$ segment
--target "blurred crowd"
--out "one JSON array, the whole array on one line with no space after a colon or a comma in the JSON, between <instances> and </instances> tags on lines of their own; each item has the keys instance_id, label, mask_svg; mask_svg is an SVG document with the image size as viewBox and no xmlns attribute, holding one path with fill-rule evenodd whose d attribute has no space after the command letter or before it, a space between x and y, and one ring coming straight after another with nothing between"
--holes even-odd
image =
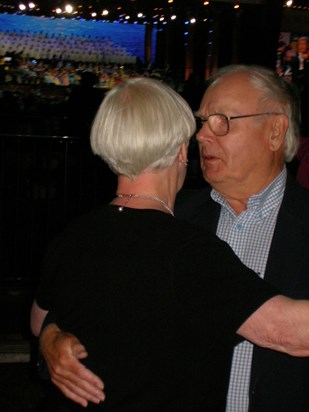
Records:
<instances>
[{"instance_id":1,"label":"blurred crowd","mask_svg":"<svg viewBox=\"0 0 309 412\"><path fill-rule=\"evenodd\" d=\"M309 39L305 36L301 36L299 37L292 37L290 42L283 38L279 41L278 45L277 54L277 63L276 68L279 75L287 78L297 85L301 91L308 85L309 81Z\"/></svg>"},{"instance_id":2,"label":"blurred crowd","mask_svg":"<svg viewBox=\"0 0 309 412\"><path fill-rule=\"evenodd\" d=\"M8 56L12 53L20 54L22 57L36 59L46 59L50 60L54 59L70 61L74 61L98 63L99 62L108 63L132 64L136 62L136 57L131 55L128 50L118 44L116 44L109 38L96 36L96 37L77 35L74 34L66 35L59 33L54 33L50 34L41 32L39 33L34 32L12 31L0 31L0 56Z\"/></svg>"},{"instance_id":3,"label":"blurred crowd","mask_svg":"<svg viewBox=\"0 0 309 412\"><path fill-rule=\"evenodd\" d=\"M122 81L130 75L134 75L135 65L127 65L100 63L102 64L87 62L76 62L53 59L52 60L44 59L29 59L15 54L9 61L5 58L0 59L0 71L1 75L0 79L1 83L27 84L36 85L46 85L67 86L80 84L81 78L81 73L86 72L93 72L97 77L97 87L110 88Z\"/></svg>"},{"instance_id":4,"label":"blurred crowd","mask_svg":"<svg viewBox=\"0 0 309 412\"><path fill-rule=\"evenodd\" d=\"M128 70L124 70L124 66L132 68L138 63L136 56L132 56L125 48L108 38L76 35L66 35L59 33L53 33L13 31L0 31L0 82L4 83L67 86L80 84L81 72L94 72L98 78L97 87L111 88L125 77Z\"/></svg>"}]
</instances>

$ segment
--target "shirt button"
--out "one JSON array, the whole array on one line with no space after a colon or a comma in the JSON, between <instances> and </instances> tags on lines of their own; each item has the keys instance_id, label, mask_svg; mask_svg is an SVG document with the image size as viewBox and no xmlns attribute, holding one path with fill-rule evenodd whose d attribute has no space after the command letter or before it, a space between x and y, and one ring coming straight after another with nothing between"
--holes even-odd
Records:
<instances>
[{"instance_id":1,"label":"shirt button","mask_svg":"<svg viewBox=\"0 0 309 412\"><path fill-rule=\"evenodd\" d=\"M236 229L241 231L243 228L243 224L239 223L236 225Z\"/></svg>"}]
</instances>

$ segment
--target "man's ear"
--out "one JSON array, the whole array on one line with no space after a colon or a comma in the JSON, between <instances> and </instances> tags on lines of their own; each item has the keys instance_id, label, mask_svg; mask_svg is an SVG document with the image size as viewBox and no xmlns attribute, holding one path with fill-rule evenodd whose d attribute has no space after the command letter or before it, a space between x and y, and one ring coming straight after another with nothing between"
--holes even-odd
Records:
<instances>
[{"instance_id":1,"label":"man's ear","mask_svg":"<svg viewBox=\"0 0 309 412\"><path fill-rule=\"evenodd\" d=\"M289 121L287 116L285 115L276 115L276 117L274 123L273 123L271 132L269 140L269 144L270 148L272 151L276 151L282 147L282 145L284 145L286 133L289 125Z\"/></svg>"}]
</instances>

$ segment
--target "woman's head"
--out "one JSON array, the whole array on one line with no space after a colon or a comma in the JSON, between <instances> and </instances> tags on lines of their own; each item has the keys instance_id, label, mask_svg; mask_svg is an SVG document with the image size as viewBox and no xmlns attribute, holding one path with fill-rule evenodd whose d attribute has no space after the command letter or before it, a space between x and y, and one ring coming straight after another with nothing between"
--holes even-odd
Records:
<instances>
[{"instance_id":1,"label":"woman's head","mask_svg":"<svg viewBox=\"0 0 309 412\"><path fill-rule=\"evenodd\" d=\"M189 140L195 130L195 120L191 109L182 97L167 85L156 80L145 78L134 78L110 90L105 97L96 115L91 134L91 144L93 152L101 157L111 168L115 173L129 177L133 179L144 172L164 168L172 165L179 151L181 144Z\"/></svg>"}]
</instances>

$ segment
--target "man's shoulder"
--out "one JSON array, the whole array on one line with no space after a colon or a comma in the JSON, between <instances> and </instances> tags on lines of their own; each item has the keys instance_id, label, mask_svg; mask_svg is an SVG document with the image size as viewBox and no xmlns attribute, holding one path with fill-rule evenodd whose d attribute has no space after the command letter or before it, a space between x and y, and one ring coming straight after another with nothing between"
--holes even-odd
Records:
<instances>
[{"instance_id":1,"label":"man's shoulder","mask_svg":"<svg viewBox=\"0 0 309 412\"><path fill-rule=\"evenodd\" d=\"M209 228L214 228L216 224L216 217L219 213L220 207L217 203L214 202L210 195L211 189L210 185L204 188L191 190L185 189L179 192L176 199L175 208L175 216L180 219Z\"/></svg>"},{"instance_id":2,"label":"man's shoulder","mask_svg":"<svg viewBox=\"0 0 309 412\"><path fill-rule=\"evenodd\" d=\"M211 191L211 187L209 185L205 185L205 187L197 189L183 189L178 192L176 199L176 206L181 205L186 203L195 204L203 203L209 201Z\"/></svg>"},{"instance_id":3,"label":"man's shoulder","mask_svg":"<svg viewBox=\"0 0 309 412\"><path fill-rule=\"evenodd\" d=\"M290 230L298 228L301 232L308 233L309 236L309 190L302 187L296 182L294 178L291 177L287 179L286 186L277 221L277 226L280 225L286 229L288 224L290 226Z\"/></svg>"},{"instance_id":4,"label":"man's shoulder","mask_svg":"<svg viewBox=\"0 0 309 412\"><path fill-rule=\"evenodd\" d=\"M182 189L177 195L175 205L175 214L177 215L181 213L182 216L186 210L190 214L210 202L212 202L212 199L210 195L211 191L211 187L207 186L199 189Z\"/></svg>"},{"instance_id":5,"label":"man's shoulder","mask_svg":"<svg viewBox=\"0 0 309 412\"><path fill-rule=\"evenodd\" d=\"M302 187L299 184L295 179L290 176L288 176L284 195L282 205L282 209L289 211L297 216L301 216L309 221L309 190Z\"/></svg>"}]
</instances>

